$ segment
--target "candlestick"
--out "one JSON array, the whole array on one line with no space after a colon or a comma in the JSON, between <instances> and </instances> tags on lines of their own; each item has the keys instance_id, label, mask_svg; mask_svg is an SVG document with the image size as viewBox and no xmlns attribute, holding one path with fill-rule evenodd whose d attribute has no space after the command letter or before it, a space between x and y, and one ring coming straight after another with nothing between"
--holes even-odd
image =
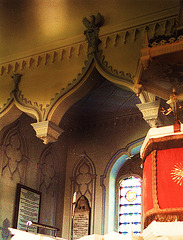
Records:
<instances>
[{"instance_id":1,"label":"candlestick","mask_svg":"<svg viewBox=\"0 0 183 240\"><path fill-rule=\"evenodd\" d=\"M77 194L78 193L74 192L73 199L73 203L76 203L76 198Z\"/></svg>"}]
</instances>

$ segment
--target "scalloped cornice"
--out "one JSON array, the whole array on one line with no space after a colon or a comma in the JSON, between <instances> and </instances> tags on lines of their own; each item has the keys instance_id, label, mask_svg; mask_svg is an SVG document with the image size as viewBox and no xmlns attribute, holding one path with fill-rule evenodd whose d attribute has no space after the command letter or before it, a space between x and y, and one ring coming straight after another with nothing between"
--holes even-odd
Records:
<instances>
[{"instance_id":1,"label":"scalloped cornice","mask_svg":"<svg viewBox=\"0 0 183 240\"><path fill-rule=\"evenodd\" d=\"M85 52L86 56L88 52L88 47L86 42L82 41L84 42L79 43L75 43L75 44L64 47L60 47L56 49L51 49L47 51L43 52L40 52L33 54L30 53L30 55L22 57L18 59L11 60L7 62L3 63L0 64L0 75L7 74L12 74L18 71L21 72L25 69L30 71L33 66L39 67L43 65L54 64L54 63L63 61L65 58L70 59L72 58L73 54L73 52L76 52L76 54L79 58L80 54L81 48L85 48Z\"/></svg>"},{"instance_id":2,"label":"scalloped cornice","mask_svg":"<svg viewBox=\"0 0 183 240\"><path fill-rule=\"evenodd\" d=\"M126 74L122 71L118 71L117 69L113 69L113 67L109 65L109 64L106 60L105 62L105 57L102 53L102 51L99 51L99 52L95 54L94 59L95 59L95 63L96 67L100 74L106 78L107 79L116 84L125 86L126 87L132 90L133 90L133 80L130 73L126 73Z\"/></svg>"},{"instance_id":3,"label":"scalloped cornice","mask_svg":"<svg viewBox=\"0 0 183 240\"><path fill-rule=\"evenodd\" d=\"M102 45L100 45L100 50L92 54L94 59L97 70L107 79L116 84L124 86L135 92L135 89L133 83L133 73L124 71L123 66L121 66L121 69L116 69L116 67L110 64L110 60L106 59L105 52L108 51L109 42L112 42L114 48L118 47L119 43L124 45L128 44L126 41L129 36L135 42L140 32L144 33L145 30L147 30L149 36L154 37L159 31L163 34L169 34L175 24L175 16L172 17L158 21L152 22L138 26L133 27L126 29L121 30L116 32L101 36ZM85 55L91 58L91 54L88 55L89 49L88 45L85 41L69 45L69 46L57 48L47 51L21 58L14 61L8 62L4 64L0 64L0 75L9 74L14 74L18 72L24 72L26 69L26 74L33 69L48 65L57 63L61 62L65 59L72 59L74 53L79 57L80 57L81 48L85 50ZM52 107L58 100L60 98L70 91L82 78L88 69L88 63L84 62L85 65L82 70L76 78L67 83L67 86L61 89L60 92L55 93L55 96L51 99L49 104L43 109L41 103L34 102L33 104L28 100L26 98L21 91L17 92L15 97L18 106L18 104L28 108L35 109L38 113L36 118L41 120L42 119L46 120L47 115ZM1 109L2 112L9 104L11 100L8 99ZM111 58L115 58L111 53Z\"/></svg>"},{"instance_id":4,"label":"scalloped cornice","mask_svg":"<svg viewBox=\"0 0 183 240\"><path fill-rule=\"evenodd\" d=\"M10 94L11 98L8 98L7 101L0 110L0 114L1 113L6 109L8 108L10 104L14 101L14 102L18 109L32 116L37 119L37 122L43 121L47 120L48 115L54 104L55 105L59 100L61 101L78 89L78 84L81 80L86 74L91 65L92 61L91 54L88 58L88 60L84 62L85 66L82 68L81 73L78 74L76 78L71 81L73 82L68 83L66 87L61 89L60 92L56 93L54 97L54 98L51 99L49 104L47 104L45 108L40 104L36 102L33 103L29 100L23 95L21 90L19 90L19 85L20 79L22 75L17 73L12 76L15 85L14 88ZM45 54L45 61L47 56L48 59L48 54ZM56 56L56 53L54 52L53 56ZM38 60L39 62L39 58L37 58ZM19 78L19 80L16 79ZM46 60L45 63L46 65Z\"/></svg>"},{"instance_id":5,"label":"scalloped cornice","mask_svg":"<svg viewBox=\"0 0 183 240\"><path fill-rule=\"evenodd\" d=\"M86 56L88 53L88 44L84 41L83 36L80 36L75 39L69 40L67 43L62 41L54 43L45 47L42 51L38 48L36 49L32 49L19 55L12 56L5 58L0 59L0 75L7 74L12 74L16 72L24 70L26 67L31 70L31 67L35 65L35 66L39 67L42 63L46 65L50 62L54 64L57 60L61 61L65 58L72 58L72 54L75 50L79 58L80 54L80 49L85 48ZM175 24L176 16L174 15L166 19L158 20L144 24L139 25L133 24L135 25L128 28L122 28L116 27L116 31L108 33L104 30L108 27L101 27L101 32L103 32L99 36L104 45L104 49L107 49L109 40L113 41L113 46L116 47L119 38L122 40L120 40L124 45L126 42L126 40L129 35L132 37L133 41L135 41L138 33L145 30L145 29L149 29L149 34L150 34L149 38L153 38L157 33L157 29L160 28L161 34L165 34L172 29ZM118 71L123 71L123 68ZM110 28L109 27L108 32L109 32ZM65 43L65 46L62 45Z\"/></svg>"},{"instance_id":6,"label":"scalloped cornice","mask_svg":"<svg viewBox=\"0 0 183 240\"><path fill-rule=\"evenodd\" d=\"M28 100L26 98L20 90L16 91L16 94L12 92L14 96L8 99L4 104L0 111L2 112L11 102L13 97L16 101L17 107L23 109L21 110L25 112L31 110L36 111L35 116L36 114L37 121L46 120L48 114L55 103L58 103L59 99L74 88L86 73L90 67L93 57L97 69L101 74L109 80L116 84L125 86L134 91L133 80L133 76L129 73L125 73L121 70L116 69L111 65L107 62L105 55L103 54L103 50L99 50L97 53L88 55L88 61L85 62L82 70L77 77L69 82L65 88L63 88L51 99L49 104L43 109L42 105L35 102L33 104ZM66 58L71 60L74 52L79 58L81 49L85 49L85 54L87 55L89 50L86 42L79 42L79 43L68 46L64 48L62 47L45 52L29 56L4 64L0 64L0 74L16 74L16 72L21 72L25 70L30 71L34 67L39 68L39 67L57 63L62 61ZM163 34L171 32L172 29L175 24L175 16L169 18L139 26L134 27L113 33L107 35L101 36L101 38L105 51L107 50L109 41L112 41L114 49L119 44L126 44L126 38L130 35L133 41L135 42L139 32L143 32L148 28L148 35L152 36L156 35L157 31L162 32Z\"/></svg>"},{"instance_id":7,"label":"scalloped cornice","mask_svg":"<svg viewBox=\"0 0 183 240\"><path fill-rule=\"evenodd\" d=\"M143 43L143 36L146 29L149 36L152 37L160 33L168 35L172 30L175 24L175 16L172 16L167 19L163 19L158 21L150 22L149 23L118 30L118 31L105 34L99 36L102 43L97 51L90 51L91 46L86 43L85 41L73 42L68 45L36 53L28 55L15 60L0 64L0 75L4 77L7 75L11 75L15 76L19 74L26 78L32 71L36 72L36 70L40 68L42 70L50 66L49 71L54 71L62 65L58 65L63 62L62 69L68 64L68 70L69 68L69 64L77 64L77 58L82 60L80 66L84 65L80 73L75 73L77 77L73 79L68 78L65 85L56 92L54 96L47 105L43 107L41 100L41 98L39 103L33 101L35 99L28 100L23 91L19 90L19 83L14 78L15 84L14 89L10 92L11 97L7 101L0 110L0 114L7 109L13 101L18 109L36 118L38 122L48 121L58 126L61 119L70 106L82 97L91 88L86 85L91 83L87 80L95 67L102 76L114 83L128 88L134 91L134 84L133 73L125 71L123 64L121 64L121 58L130 65L131 64L130 60L123 56L123 47L129 46L129 40L134 43L138 40L138 45L139 53ZM116 55L113 51L114 48L118 49L119 46L118 57L116 60ZM111 63L111 58L113 63L118 60L118 68ZM66 77L63 75L59 76L61 82ZM43 75L38 79L44 78L44 72L39 72ZM106 58L107 50L110 50L108 55ZM50 68L53 64L56 68ZM86 56L87 61L83 62ZM137 56L135 61L138 62L138 58ZM26 85L24 84L24 90Z\"/></svg>"},{"instance_id":8,"label":"scalloped cornice","mask_svg":"<svg viewBox=\"0 0 183 240\"><path fill-rule=\"evenodd\" d=\"M60 109L65 100L69 98L72 94L74 96L74 94L80 88L85 85L85 83L89 77L94 67L92 55L89 55L88 57L88 61L85 61L85 66L86 67L82 68L82 72L78 74L77 78L72 81L72 84L68 84L68 88L70 89L62 89L61 92L55 95L55 98L51 99L50 103L46 108L44 119L52 120L54 123L58 125L61 119L57 118L62 116L60 114L58 117L57 110ZM71 102L66 104L68 106L62 108L66 110L65 111L64 114L67 110L76 100L73 101L72 99ZM72 98L76 99L75 98L75 97ZM71 86L74 85L73 87Z\"/></svg>"},{"instance_id":9,"label":"scalloped cornice","mask_svg":"<svg viewBox=\"0 0 183 240\"><path fill-rule=\"evenodd\" d=\"M117 41L120 37L120 42L124 43L125 45L128 35L130 35L133 41L136 41L138 33L141 32L145 32L143 31L148 30L149 38L152 38L157 35L158 31L161 32L162 36L164 34L168 35L167 34L172 32L172 30L176 23L177 15L175 15L164 19L158 20L151 22L146 22L145 24L137 25L127 28L116 31L109 34L101 35L100 38L104 44L104 48L106 48L108 47L108 43L111 39L111 43L112 42L114 47L116 47L118 41Z\"/></svg>"},{"instance_id":10,"label":"scalloped cornice","mask_svg":"<svg viewBox=\"0 0 183 240\"><path fill-rule=\"evenodd\" d=\"M30 100L29 102L26 98L24 98L19 89L19 84L21 80L22 75L20 74L14 74L12 77L14 81L14 88L10 94L11 98L8 98L7 102L3 105L3 108L0 108L0 115L4 111L9 108L12 103L14 103L17 108L23 112L24 112L35 117L36 118L38 122L43 120L42 115L42 111L44 111L44 109L42 109L42 105L39 105L38 107L37 103L32 104Z\"/></svg>"}]
</instances>

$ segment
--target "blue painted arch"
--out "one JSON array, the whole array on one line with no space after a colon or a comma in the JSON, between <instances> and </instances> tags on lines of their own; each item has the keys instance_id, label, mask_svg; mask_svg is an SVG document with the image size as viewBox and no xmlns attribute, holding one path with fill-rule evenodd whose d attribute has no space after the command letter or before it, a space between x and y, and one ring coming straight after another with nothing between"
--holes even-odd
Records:
<instances>
[{"instance_id":1,"label":"blue painted arch","mask_svg":"<svg viewBox=\"0 0 183 240\"><path fill-rule=\"evenodd\" d=\"M109 190L108 195L109 193L108 212L108 232L115 231L115 188L116 178L118 173L120 169L127 160L131 157L135 155L140 153L140 149L144 140L144 138L142 138L127 145L125 149L122 149L117 152L113 157L110 162L111 168L109 166L108 169L110 171L109 176Z\"/></svg>"}]
</instances>

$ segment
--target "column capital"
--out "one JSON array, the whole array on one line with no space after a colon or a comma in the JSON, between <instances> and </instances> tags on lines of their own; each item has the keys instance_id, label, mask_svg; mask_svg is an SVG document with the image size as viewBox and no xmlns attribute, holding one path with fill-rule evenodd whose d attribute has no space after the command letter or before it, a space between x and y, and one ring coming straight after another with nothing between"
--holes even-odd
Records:
<instances>
[{"instance_id":1,"label":"column capital","mask_svg":"<svg viewBox=\"0 0 183 240\"><path fill-rule=\"evenodd\" d=\"M41 139L43 140L44 144L47 144L52 142L56 142L58 138L63 132L63 130L53 123L49 121L44 121L40 122L31 124L34 129L36 132L36 136Z\"/></svg>"},{"instance_id":2,"label":"column capital","mask_svg":"<svg viewBox=\"0 0 183 240\"><path fill-rule=\"evenodd\" d=\"M149 127L157 127L162 126L162 120L160 114L160 100L155 101L151 102L150 102L138 104L136 105L142 113L143 115L144 120L151 126Z\"/></svg>"}]
</instances>

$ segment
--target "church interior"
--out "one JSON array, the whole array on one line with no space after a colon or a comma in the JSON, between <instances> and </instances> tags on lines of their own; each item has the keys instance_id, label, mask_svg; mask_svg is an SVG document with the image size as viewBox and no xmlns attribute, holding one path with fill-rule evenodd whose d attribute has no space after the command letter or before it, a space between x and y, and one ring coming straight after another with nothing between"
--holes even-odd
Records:
<instances>
[{"instance_id":1,"label":"church interior","mask_svg":"<svg viewBox=\"0 0 183 240\"><path fill-rule=\"evenodd\" d=\"M183 179L183 129L182 125L183 91L183 0L177 0L76 0L0 0L0 165L0 239L15 239L16 234L11 235L9 228L25 233L29 230L35 233L60 239L79 239L88 235L95 236L104 236L112 232L119 234L110 239L146 239L150 231L167 229L178 229L179 235L183 237L182 223L183 219L183 192L181 188ZM174 230L171 236L177 235Z\"/></svg>"}]
</instances>

